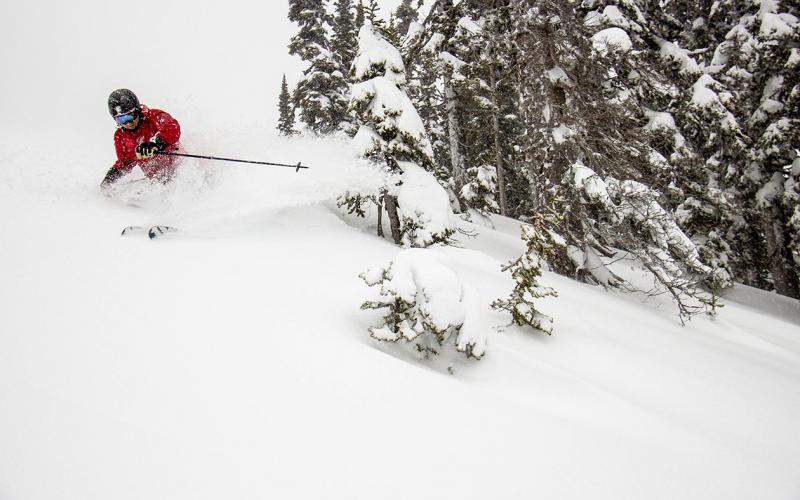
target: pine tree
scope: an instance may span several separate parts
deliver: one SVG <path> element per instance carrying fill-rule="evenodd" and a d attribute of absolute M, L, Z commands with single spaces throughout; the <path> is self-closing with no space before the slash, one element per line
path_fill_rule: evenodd
<path fill-rule="evenodd" d="M 363 4 L 363 0 L 358 0 L 358 4 L 356 6 L 356 12 L 354 24 L 355 24 L 355 28 L 356 34 L 364 24 L 365 20 L 365 8 Z"/>
<path fill-rule="evenodd" d="M 542 313 L 535 308 L 534 300 L 551 296 L 558 296 L 557 292 L 549 287 L 543 287 L 538 283 L 541 276 L 542 260 L 554 258 L 554 250 L 563 243 L 555 238 L 545 229 L 543 218 L 535 218 L 532 225 L 522 225 L 522 238 L 526 245 L 526 250 L 519 258 L 503 267 L 503 271 L 510 272 L 515 282 L 515 288 L 507 299 L 498 299 L 491 304 L 492 309 L 508 311 L 512 317 L 512 324 L 519 326 L 527 326 L 537 331 L 541 331 L 550 335 L 553 329 L 553 318 Z"/>
<path fill-rule="evenodd" d="M 499 207 L 495 198 L 495 193 L 497 190 L 497 177 L 496 168 L 491 165 L 481 165 L 476 167 L 470 167 L 467 171 L 467 177 L 469 181 L 462 190 L 461 197 L 466 201 L 470 208 L 474 209 L 482 215 L 486 216 L 490 213 L 499 213 Z"/>
<path fill-rule="evenodd" d="M 725 41 L 716 49 L 713 64 L 724 67 L 720 78 L 733 89 L 738 106 L 737 115 L 745 127 L 749 142 L 746 165 L 737 172 L 744 200 L 744 219 L 750 228 L 760 228 L 760 232 L 752 240 L 762 239 L 766 251 L 756 257 L 752 263 L 756 271 L 768 273 L 771 284 L 778 293 L 796 298 L 800 297 L 800 265 L 793 250 L 792 220 L 796 204 L 792 172 L 797 152 L 791 147 L 800 143 L 800 79 L 798 70 L 800 63 L 798 48 L 800 44 L 800 6 L 795 2 L 780 2 L 776 0 L 765 0 L 751 5 L 725 37 Z"/>
<path fill-rule="evenodd" d="M 402 37 L 400 33 L 397 29 L 395 16 L 393 12 L 390 12 L 390 15 L 388 21 L 378 32 L 389 42 L 394 46 L 400 47 L 402 43 Z"/>
<path fill-rule="evenodd" d="M 381 18 L 379 14 L 380 8 L 378 4 L 377 0 L 367 0 L 368 3 L 364 6 L 364 10 L 365 20 L 370 22 L 375 30 L 379 32 L 385 28 L 385 22 Z"/>
<path fill-rule="evenodd" d="M 290 136 L 296 133 L 294 129 L 294 120 L 295 122 L 294 112 L 288 87 L 285 74 L 283 76 L 279 98 L 279 121 L 277 129 L 281 135 Z"/>
<path fill-rule="evenodd" d="M 419 14 L 417 10 L 412 5 L 410 0 L 402 0 L 400 4 L 395 11 L 396 26 L 395 27 L 400 36 L 405 36 L 412 22 L 417 22 Z"/>
<path fill-rule="evenodd" d="M 391 176 L 387 185 L 382 188 L 379 201 L 385 205 L 390 220 L 394 241 L 409 246 L 423 247 L 438 242 L 446 242 L 453 231 L 451 227 L 449 201 L 446 193 L 429 172 L 433 167 L 432 149 L 420 117 L 404 90 L 406 82 L 404 64 L 399 51 L 385 40 L 367 21 L 359 33 L 359 50 L 351 75 L 354 83 L 350 107 L 360 121 L 360 128 L 353 139 L 364 155 L 383 167 Z"/>
<path fill-rule="evenodd" d="M 725 175 L 740 158 L 743 146 L 741 129 L 731 111 L 733 105 L 730 92 L 702 71 L 701 66 L 688 51 L 658 36 L 646 11 L 633 2 L 621 4 L 600 1 L 582 16 L 594 32 L 592 37 L 597 61 L 610 70 L 604 85 L 607 98 L 623 103 L 644 121 L 645 140 L 652 149 L 649 155 L 652 168 L 648 184 L 662 193 L 661 202 L 673 211 L 680 226 L 698 245 L 703 259 L 718 270 L 712 274 L 718 282 L 709 285 L 721 287 L 730 285 L 742 253 L 731 247 L 734 233 L 738 232 L 734 191 Z M 630 45 L 630 51 L 610 46 L 607 40 Z"/>
<path fill-rule="evenodd" d="M 387 311 L 381 325 L 369 328 L 371 336 L 378 340 L 390 342 L 404 341 L 414 344 L 415 350 L 427 359 L 432 355 L 440 355 L 444 346 L 452 344 L 456 351 L 463 353 L 469 358 L 479 359 L 486 353 L 487 331 L 468 322 L 468 310 L 476 306 L 475 292 L 461 281 L 457 274 L 453 272 L 447 259 L 439 254 L 420 249 L 407 249 L 401 251 L 386 268 L 370 270 L 359 275 L 368 286 L 380 288 L 377 300 L 366 301 L 361 308 Z"/>
<path fill-rule="evenodd" d="M 348 74 L 351 65 L 355 56 L 357 41 L 357 32 L 356 23 L 354 17 L 352 0 L 336 0 L 335 7 L 335 16 L 333 20 L 333 36 L 331 46 L 340 63 L 340 69 L 344 75 Z"/>
<path fill-rule="evenodd" d="M 508 214 L 509 177 L 519 163 L 515 148 L 519 133 L 519 123 L 517 119 L 518 104 L 515 89 L 512 85 L 515 53 L 512 45 L 505 42 L 510 23 L 507 6 L 473 5 L 468 11 L 470 15 L 461 18 L 453 42 L 458 48 L 459 57 L 464 63 L 459 72 L 459 79 L 455 82 L 461 115 L 464 154 L 468 183 L 474 183 L 472 173 L 477 172 L 477 166 L 489 164 L 493 165 L 496 176 L 498 211 L 504 215 Z M 470 201 L 465 199 L 467 205 L 474 207 Z M 479 20 L 473 21 L 473 16 Z"/>
<path fill-rule="evenodd" d="M 660 194 L 649 185 L 658 178 L 650 147 L 640 125 L 641 110 L 636 102 L 614 88 L 606 59 L 621 56 L 631 49 L 630 38 L 619 28 L 591 35 L 572 4 L 553 0 L 543 0 L 532 6 L 521 0 L 512 4 L 514 27 L 511 33 L 519 55 L 516 81 L 524 130 L 523 145 L 533 213 L 554 213 L 559 215 L 550 228 L 565 239 L 565 245 L 558 248 L 552 266 L 559 272 L 606 286 L 634 288 L 608 269 L 601 258 L 615 255 L 615 249 L 622 249 L 634 256 L 652 273 L 658 288 L 671 294 L 677 303 L 682 319 L 702 309 L 700 283 L 715 271 L 703 263 L 694 244 L 678 227 L 671 213 L 659 203 Z"/>
<path fill-rule="evenodd" d="M 432 172 L 437 179 L 451 194 L 451 198 L 456 198 L 454 185 L 449 166 L 449 151 L 444 100 L 444 95 L 441 89 L 441 62 L 439 58 L 438 46 L 434 44 L 421 49 L 407 69 L 408 81 L 407 92 L 422 119 L 432 145 L 434 162 Z"/>
<path fill-rule="evenodd" d="M 448 157 L 449 171 L 455 193 L 460 193 L 467 181 L 465 160 L 463 148 L 464 143 L 461 117 L 463 110 L 461 106 L 457 86 L 461 77 L 460 70 L 464 63 L 458 56 L 453 43 L 457 28 L 460 15 L 452 0 L 441 0 L 435 4 L 431 29 L 440 41 L 436 45 L 437 54 L 436 70 L 441 77 L 441 83 L 443 94 L 442 104 L 443 108 L 442 113 L 446 118 L 444 126 L 447 136 Z M 463 210 L 461 200 L 457 200 L 456 206 L 457 210 Z"/>
<path fill-rule="evenodd" d="M 297 55 L 309 64 L 295 90 L 294 97 L 302 119 L 311 130 L 325 134 L 338 130 L 346 120 L 347 98 L 347 83 L 337 61 L 330 48 L 324 23 L 329 22 L 324 0 L 290 0 L 289 11 L 289 19 L 300 25 L 300 30 L 291 40 L 289 46 L 290 54 Z"/>

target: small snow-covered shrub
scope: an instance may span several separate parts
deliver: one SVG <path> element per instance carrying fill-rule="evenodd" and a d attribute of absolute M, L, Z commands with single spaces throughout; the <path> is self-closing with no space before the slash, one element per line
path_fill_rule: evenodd
<path fill-rule="evenodd" d="M 378 340 L 392 342 L 402 341 L 412 343 L 418 351 L 426 356 L 438 355 L 444 346 L 451 345 L 469 358 L 480 359 L 486 352 L 486 335 L 474 326 L 470 318 L 478 309 L 475 292 L 463 283 L 444 257 L 438 253 L 422 249 L 405 249 L 387 267 L 366 271 L 359 276 L 371 287 L 379 287 L 379 298 L 364 302 L 362 309 L 386 310 L 382 325 L 369 328 L 371 336 Z"/>
<path fill-rule="evenodd" d="M 462 198 L 466 201 L 470 208 L 475 209 L 484 216 L 487 212 L 495 213 L 499 213 L 499 206 L 495 198 L 495 193 L 497 190 L 497 177 L 496 168 L 491 165 L 481 165 L 467 169 L 467 175 L 469 182 L 465 184 L 461 191 Z"/>
<path fill-rule="evenodd" d="M 526 244 L 526 251 L 516 260 L 503 267 L 503 271 L 510 271 L 515 283 L 514 289 L 508 298 L 503 300 L 497 300 L 492 303 L 492 308 L 498 310 L 504 310 L 510 313 L 512 317 L 512 323 L 518 326 L 529 326 L 534 329 L 548 334 L 552 334 L 553 324 L 553 318 L 543 314 L 536 309 L 534 301 L 541 298 L 558 295 L 554 289 L 541 286 L 538 281 L 541 276 L 541 268 L 542 260 L 551 257 L 555 246 L 563 246 L 563 242 L 554 235 L 543 228 L 541 219 L 535 219 L 533 225 L 522 225 L 522 237 Z"/>

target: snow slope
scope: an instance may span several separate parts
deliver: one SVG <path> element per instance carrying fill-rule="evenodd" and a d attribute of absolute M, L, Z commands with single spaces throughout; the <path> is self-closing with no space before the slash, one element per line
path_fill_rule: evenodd
<path fill-rule="evenodd" d="M 20 54 L 3 53 L 4 63 L 29 80 L 3 83 L 6 117 L 0 139 L 0 499 L 424 498 L 695 499 L 800 498 L 800 308 L 797 302 L 747 288 L 734 290 L 717 320 L 698 317 L 682 328 L 668 301 L 607 292 L 546 272 L 544 281 L 561 295 L 541 302 L 542 311 L 556 318 L 552 338 L 513 329 L 491 333 L 486 357 L 480 362 L 414 360 L 393 346 L 368 339 L 367 329 L 380 315 L 358 309 L 371 292 L 356 275 L 390 261 L 399 249 L 337 213 L 331 198 L 343 188 L 372 184 L 375 174 L 342 141 L 274 138 L 271 110 L 257 116 L 206 103 L 224 86 L 224 79 L 193 80 L 201 97 L 190 98 L 179 72 L 166 75 L 168 91 L 138 75 L 150 98 L 182 119 L 186 148 L 192 152 L 277 161 L 304 161 L 309 171 L 191 161 L 171 188 L 138 194 L 135 187 L 111 199 L 96 189 L 112 157 L 112 126 L 102 102 L 119 82 L 102 71 L 101 27 L 120 8 L 102 4 L 100 25 L 64 41 L 54 52 L 80 51 L 80 66 L 100 81 L 84 85 L 71 73 L 63 83 L 79 104 L 99 108 L 81 115 L 68 103 L 69 123 L 50 120 L 40 99 L 40 81 L 27 74 Z M 477 291 L 486 309 L 477 318 L 487 330 L 508 321 L 487 304 L 509 292 L 512 283 L 498 269 L 522 250 L 515 221 L 495 219 L 496 230 L 463 224 L 479 236 L 459 236 L 459 246 L 435 249 L 453 260 L 461 280 Z M 92 3 L 70 12 L 14 5 L 14 19 L 81 20 Z M 255 16 L 245 3 L 190 13 L 201 26 L 217 17 L 249 23 Z M 123 225 L 173 223 L 182 230 L 153 243 L 142 235 L 119 237 Z M 181 46 L 187 61 L 203 60 L 180 22 Z M 139 58 L 158 50 L 161 38 L 147 37 L 130 55 Z M 218 42 L 221 55 L 238 43 L 231 28 Z M 30 51 L 49 57 L 48 39 L 38 38 Z M 49 27 L 47 23 L 14 45 L 24 48 Z M 282 51 L 285 41 L 277 24 L 270 42 Z M 277 88 L 279 67 L 260 74 Z M 181 13 L 179 2 L 160 7 Z M 231 74 L 231 86 L 243 75 Z"/>

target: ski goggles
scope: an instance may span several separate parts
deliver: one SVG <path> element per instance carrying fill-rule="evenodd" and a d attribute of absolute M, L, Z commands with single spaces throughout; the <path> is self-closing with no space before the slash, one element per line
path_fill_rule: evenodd
<path fill-rule="evenodd" d="M 135 120 L 137 116 L 137 111 L 132 111 L 127 113 L 119 115 L 115 115 L 114 118 L 115 122 L 119 125 L 124 125 L 131 122 Z"/>

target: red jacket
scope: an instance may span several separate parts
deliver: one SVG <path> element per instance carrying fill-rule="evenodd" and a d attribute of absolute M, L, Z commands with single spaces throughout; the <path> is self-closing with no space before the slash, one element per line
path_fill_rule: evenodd
<path fill-rule="evenodd" d="M 142 105 L 140 122 L 137 128 L 133 130 L 126 130 L 119 127 L 115 132 L 114 137 L 117 159 L 113 167 L 126 173 L 131 171 L 135 166 L 139 166 L 149 177 L 154 170 L 158 170 L 160 163 L 173 163 L 159 160 L 173 159 L 175 157 L 162 157 L 156 156 L 151 159 L 137 160 L 135 148 L 140 144 L 153 140 L 157 135 L 168 145 L 165 151 L 169 152 L 178 150 L 180 146 L 179 141 L 181 132 L 179 122 L 166 112 L 158 109 L 150 109 Z"/>

